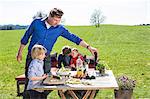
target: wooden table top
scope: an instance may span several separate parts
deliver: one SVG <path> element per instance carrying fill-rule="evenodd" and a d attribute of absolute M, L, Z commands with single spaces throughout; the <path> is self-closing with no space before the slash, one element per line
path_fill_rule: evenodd
<path fill-rule="evenodd" d="M 50 85 L 46 86 L 48 85 L 43 85 L 37 86 L 33 89 L 36 90 L 92 90 L 107 89 L 117 89 L 119 88 L 115 78 L 113 74 L 112 70 L 106 70 L 106 75 L 104 76 L 99 76 L 95 78 L 97 79 L 87 80 L 83 79 L 82 81 L 89 82 L 90 84 L 91 85 L 79 84 L 71 84 L 57 85 L 58 86 L 54 85 L 53 86 L 51 85 Z"/>

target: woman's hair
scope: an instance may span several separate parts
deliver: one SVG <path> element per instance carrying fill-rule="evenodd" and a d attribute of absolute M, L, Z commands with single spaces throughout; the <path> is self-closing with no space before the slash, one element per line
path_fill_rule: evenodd
<path fill-rule="evenodd" d="M 71 53 L 71 48 L 68 46 L 64 46 L 62 49 L 62 54 L 66 54 L 64 55 Z"/>
<path fill-rule="evenodd" d="M 32 59 L 39 59 L 39 56 L 44 53 L 44 55 L 47 51 L 46 48 L 41 45 L 37 45 L 37 44 L 33 46 L 31 51 L 31 55 Z"/>
<path fill-rule="evenodd" d="M 76 48 L 72 48 L 72 51 L 74 51 L 78 52 L 78 49 Z"/>
<path fill-rule="evenodd" d="M 54 16 L 61 18 L 63 15 L 64 14 L 62 10 L 57 8 L 53 8 L 50 12 L 49 15 L 52 17 L 56 17 Z"/>

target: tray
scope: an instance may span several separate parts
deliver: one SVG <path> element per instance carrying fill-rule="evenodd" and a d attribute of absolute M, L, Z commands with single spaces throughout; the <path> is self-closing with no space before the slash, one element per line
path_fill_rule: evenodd
<path fill-rule="evenodd" d="M 43 82 L 44 85 L 60 85 L 65 84 L 65 80 L 61 79 L 51 78 L 52 77 L 47 77 Z"/>

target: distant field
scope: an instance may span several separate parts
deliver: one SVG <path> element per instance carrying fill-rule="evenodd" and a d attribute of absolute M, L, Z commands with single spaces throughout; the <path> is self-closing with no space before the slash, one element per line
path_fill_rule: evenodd
<path fill-rule="evenodd" d="M 136 99 L 139 98 L 143 99 L 144 98 L 150 98 L 150 27 L 146 26 L 131 26 L 103 25 L 99 28 L 98 28 L 87 26 L 77 26 L 67 27 L 71 32 L 75 33 L 86 41 L 92 46 L 96 47 L 99 51 L 99 55 L 100 59 L 106 61 L 116 77 L 120 75 L 124 74 L 129 76 L 137 81 L 137 85 L 134 91 L 134 95 L 132 96 Z M 24 73 L 25 56 L 27 52 L 27 46 L 24 51 L 23 56 L 23 60 L 21 64 L 19 64 L 16 60 L 16 55 L 20 42 L 20 40 L 23 35 L 25 31 L 26 30 L 13 30 L 9 31 L 0 31 L 0 99 L 19 99 L 16 95 L 16 84 L 15 77 L 20 74 Z M 62 46 L 67 45 L 78 48 L 79 50 L 82 54 L 91 55 L 86 49 L 79 46 L 77 46 L 73 43 L 68 41 L 65 39 L 60 37 L 55 45 L 52 52 L 56 52 L 60 53 L 61 51 Z M 97 95 L 96 99 L 102 98 L 103 99 L 112 99 L 114 94 L 113 95 L 113 90 L 103 90 Z M 56 90 L 49 95 L 50 99 L 59 99 L 57 95 Z"/>

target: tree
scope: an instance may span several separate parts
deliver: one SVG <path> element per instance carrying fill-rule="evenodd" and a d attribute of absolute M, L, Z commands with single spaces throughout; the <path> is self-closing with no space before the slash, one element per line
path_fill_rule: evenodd
<path fill-rule="evenodd" d="M 36 14 L 36 15 L 33 16 L 33 19 L 38 19 L 42 18 L 47 17 L 47 14 L 43 13 L 42 11 L 38 11 Z"/>
<path fill-rule="evenodd" d="M 102 11 L 99 9 L 95 9 L 91 16 L 90 22 L 92 23 L 90 24 L 97 26 L 95 27 L 100 27 L 100 24 L 103 23 L 106 17 L 103 15 L 102 16 Z"/>
<path fill-rule="evenodd" d="M 66 20 L 63 16 L 60 23 L 64 25 Z"/>

